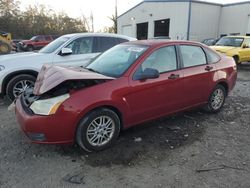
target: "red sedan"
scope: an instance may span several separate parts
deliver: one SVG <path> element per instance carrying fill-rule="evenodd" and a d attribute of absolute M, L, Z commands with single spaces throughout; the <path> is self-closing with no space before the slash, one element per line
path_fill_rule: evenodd
<path fill-rule="evenodd" d="M 223 106 L 226 97 L 235 85 L 237 74 L 236 65 L 233 59 L 219 54 L 207 47 L 199 43 L 183 41 L 155 41 L 139 41 L 124 43 L 116 46 L 105 52 L 85 68 L 69 68 L 57 66 L 44 66 L 38 76 L 34 90 L 29 89 L 19 96 L 16 102 L 16 114 L 17 120 L 28 137 L 35 143 L 60 144 L 72 143 L 76 142 L 84 149 L 88 151 L 97 151 L 105 149 L 114 143 L 119 134 L 120 130 L 135 126 L 143 122 L 196 107 L 205 107 L 208 112 L 219 112 Z"/>

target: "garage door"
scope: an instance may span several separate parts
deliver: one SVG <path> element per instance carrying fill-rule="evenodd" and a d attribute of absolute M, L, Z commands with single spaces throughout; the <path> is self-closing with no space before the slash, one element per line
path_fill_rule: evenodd
<path fill-rule="evenodd" d="M 126 26 L 122 26 L 122 34 L 125 35 L 132 37 L 134 37 L 132 31 L 132 25 L 124 25 Z"/>
<path fill-rule="evenodd" d="M 248 20 L 247 31 L 247 35 L 250 35 L 250 16 L 248 16 Z"/>

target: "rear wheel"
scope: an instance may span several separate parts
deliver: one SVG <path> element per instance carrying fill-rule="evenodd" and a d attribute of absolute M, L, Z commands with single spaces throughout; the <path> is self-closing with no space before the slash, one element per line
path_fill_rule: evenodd
<path fill-rule="evenodd" d="M 113 111 L 109 109 L 103 108 L 101 109 L 95 110 L 89 113 L 86 117 L 81 120 L 78 126 L 76 134 L 76 140 L 79 146 L 83 149 L 89 152 L 96 151 L 100 151 L 105 149 L 113 145 L 117 138 L 119 134 L 120 130 L 120 120 L 117 114 Z"/>
<path fill-rule="evenodd" d="M 239 57 L 237 56 L 233 56 L 233 58 L 237 66 L 238 65 L 242 63 L 240 62 L 239 61 Z"/>
<path fill-rule="evenodd" d="M 214 89 L 212 93 L 211 93 L 207 104 L 205 108 L 205 110 L 212 113 L 216 113 L 220 111 L 222 108 L 224 104 L 226 96 L 226 92 L 225 88 L 221 85 L 217 85 Z"/>
<path fill-rule="evenodd" d="M 23 75 L 18 75 L 12 78 L 8 83 L 6 89 L 6 94 L 8 98 L 12 101 L 19 95 L 27 89 L 30 88 L 34 87 L 34 86 L 36 79 L 34 76 L 26 74 L 21 74 Z"/>

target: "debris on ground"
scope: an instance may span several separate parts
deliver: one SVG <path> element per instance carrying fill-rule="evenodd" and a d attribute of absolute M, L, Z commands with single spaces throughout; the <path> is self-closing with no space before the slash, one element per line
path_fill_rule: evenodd
<path fill-rule="evenodd" d="M 167 128 L 172 131 L 175 131 L 180 130 L 182 129 L 178 126 L 168 126 Z"/>
<path fill-rule="evenodd" d="M 219 151 L 216 151 L 215 154 L 219 156 L 223 155 L 223 152 Z"/>
<path fill-rule="evenodd" d="M 200 173 L 201 172 L 217 171 L 217 170 L 232 169 L 236 170 L 249 171 L 246 169 L 238 167 L 230 166 L 223 164 L 218 166 L 217 167 L 211 168 L 197 169 L 196 168 L 196 172 Z"/>
<path fill-rule="evenodd" d="M 80 173 L 79 173 L 72 175 L 68 174 L 64 177 L 63 178 L 64 181 L 74 184 L 85 184 L 84 180 L 84 176 Z"/>
<path fill-rule="evenodd" d="M 133 140 L 136 142 L 141 142 L 142 140 L 142 138 L 140 137 L 136 138 Z"/>

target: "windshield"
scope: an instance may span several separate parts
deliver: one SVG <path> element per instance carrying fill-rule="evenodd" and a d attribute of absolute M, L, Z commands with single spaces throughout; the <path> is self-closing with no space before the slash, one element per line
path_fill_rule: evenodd
<path fill-rule="evenodd" d="M 37 36 L 33 36 L 30 40 L 35 40 Z"/>
<path fill-rule="evenodd" d="M 52 42 L 47 45 L 38 52 L 42 53 L 51 53 L 55 51 L 57 49 L 63 44 L 71 38 L 69 37 L 60 37 L 58 38 Z"/>
<path fill-rule="evenodd" d="M 216 46 L 227 46 L 240 47 L 242 45 L 244 38 L 228 37 L 223 37 L 225 38 L 221 38 L 216 44 Z"/>
<path fill-rule="evenodd" d="M 89 65 L 85 68 L 92 71 L 97 72 L 104 75 L 118 78 L 119 77 L 141 56 L 148 48 L 148 46 L 136 45 L 128 45 L 124 44 L 122 45 L 118 45 L 105 52 L 101 55 Z"/>

